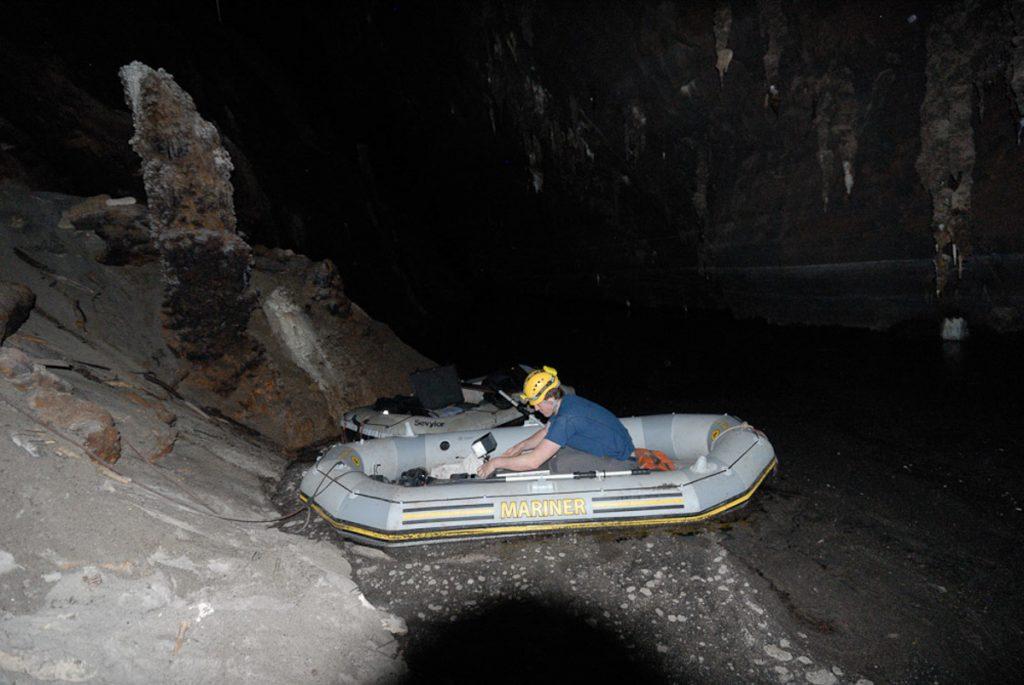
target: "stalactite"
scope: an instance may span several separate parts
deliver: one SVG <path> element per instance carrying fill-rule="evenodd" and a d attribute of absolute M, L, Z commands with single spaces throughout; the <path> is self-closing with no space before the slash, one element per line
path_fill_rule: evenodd
<path fill-rule="evenodd" d="M 1018 127 L 1024 131 L 1024 0 L 1012 0 L 1008 3 L 1010 15 L 1013 19 L 1012 26 L 1011 48 L 1009 62 L 1007 69 L 1007 80 L 1013 92 L 1019 118 Z M 1020 142 L 1020 129 L 1018 135 L 1018 145 Z"/>
<path fill-rule="evenodd" d="M 858 114 L 857 100 L 850 73 L 842 69 L 835 69 L 827 74 L 817 85 L 817 101 L 815 117 L 813 123 L 817 141 L 817 154 L 821 175 L 821 190 L 823 210 L 828 211 L 831 191 L 838 167 L 842 168 L 844 185 L 847 195 L 851 195 L 854 185 L 854 166 L 858 145 L 856 134 L 856 122 Z"/>
<path fill-rule="evenodd" d="M 844 175 L 844 185 L 847 196 L 851 195 L 854 185 L 854 169 L 858 148 L 858 143 L 856 133 L 856 123 L 858 115 L 858 105 L 851 74 L 845 72 L 837 79 L 836 88 L 836 110 L 833 117 L 831 129 L 832 137 L 835 141 Z"/>
<path fill-rule="evenodd" d="M 628 162 L 634 165 L 638 164 L 646 146 L 646 132 L 647 118 L 639 103 L 634 103 L 629 107 L 624 126 L 625 156 Z"/>
<path fill-rule="evenodd" d="M 759 0 L 758 4 L 760 31 L 762 38 L 767 41 L 766 49 L 763 58 L 767 88 L 769 93 L 773 85 L 778 91 L 780 82 L 779 66 L 783 49 L 782 43 L 787 33 L 786 19 L 781 6 L 781 0 Z"/>
<path fill-rule="evenodd" d="M 733 57 L 733 51 L 727 47 L 731 30 L 732 18 L 731 8 L 727 5 L 722 5 L 715 12 L 713 29 L 715 37 L 716 49 L 716 68 L 720 77 L 720 83 L 724 85 L 724 77 L 727 72 Z"/>
<path fill-rule="evenodd" d="M 921 151 L 916 161 L 916 168 L 921 181 L 932 197 L 932 225 L 935 248 L 935 291 L 937 297 L 943 297 L 955 275 L 959 272 L 965 254 L 969 254 L 971 242 L 969 228 L 975 150 L 972 123 L 973 72 L 971 63 L 974 51 L 968 47 L 975 42 L 965 38 L 968 11 L 962 8 L 951 9 L 943 16 L 937 17 L 929 30 L 927 38 L 926 91 L 921 110 Z"/>
<path fill-rule="evenodd" d="M 817 143 L 817 158 L 821 174 L 821 194 L 823 210 L 827 212 L 829 201 L 829 193 L 835 166 L 834 157 L 829 144 L 829 113 L 831 109 L 831 94 L 826 90 L 819 93 L 816 103 L 816 115 L 813 122 Z"/>
<path fill-rule="evenodd" d="M 596 128 L 574 97 L 569 96 L 568 117 L 553 106 L 551 93 L 538 76 L 531 51 L 532 39 L 517 37 L 516 33 L 500 30 L 491 34 L 489 55 L 485 63 L 485 79 L 488 89 L 488 111 L 492 133 L 500 134 L 496 110 L 508 115 L 519 134 L 527 160 L 526 186 L 535 193 L 543 192 L 547 173 L 579 189 L 588 182 L 595 158 L 595 152 L 588 138 Z M 647 120 L 641 111 L 639 130 L 635 115 L 630 112 L 627 116 L 625 141 L 627 159 L 639 155 L 646 143 L 646 135 L 642 129 Z M 529 13 L 525 9 L 519 19 L 520 24 L 530 25 Z"/>
<path fill-rule="evenodd" d="M 707 255 L 706 234 L 710 221 L 707 193 L 709 180 L 708 154 L 705 147 L 693 144 L 697 157 L 697 162 L 695 172 L 695 186 L 691 197 L 691 201 L 698 219 L 697 248 L 697 267 L 699 272 L 706 277 Z"/>

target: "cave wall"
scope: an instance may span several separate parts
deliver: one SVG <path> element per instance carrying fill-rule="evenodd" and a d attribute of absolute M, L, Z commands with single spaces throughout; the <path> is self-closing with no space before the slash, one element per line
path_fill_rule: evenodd
<path fill-rule="evenodd" d="M 1024 206 L 1018 189 L 1023 158 L 1018 141 L 1020 111 L 1013 83 L 1019 83 L 1020 3 L 796 3 L 764 0 L 756 2 L 556 5 L 493 3 L 481 29 L 490 33 L 485 66 L 495 110 L 490 116 L 520 134 L 529 169 L 522 180 L 536 192 L 574 198 L 594 219 L 565 227 L 554 259 L 537 269 L 536 278 L 549 284 L 555 269 L 563 290 L 589 289 L 609 297 L 657 305 L 717 303 L 739 314 L 778 321 L 884 327 L 908 320 L 958 314 L 1004 329 L 1021 326 L 1023 233 L 1015 222 Z"/>
<path fill-rule="evenodd" d="M 0 49 L 0 173 L 23 176 L 35 186 L 82 194 L 139 188 L 127 142 L 130 122 L 117 93 L 116 68 L 136 58 L 169 69 L 221 131 L 234 161 L 238 229 L 256 241 L 335 261 L 350 295 L 406 335 L 492 307 L 547 300 L 557 306 L 579 300 L 675 308 L 714 307 L 774 321 L 885 327 L 912 320 L 958 315 L 1002 329 L 1024 326 L 1024 290 L 1020 126 L 1024 79 L 1024 12 L 1020 1 L 794 3 L 781 0 L 702 2 L 530 2 L 523 0 L 436 3 L 366 2 L 280 6 L 222 0 L 218 3 L 112 3 L 96 9 L 43 1 L 9 7 Z"/>
<path fill-rule="evenodd" d="M 86 196 L 101 194 L 143 197 L 143 185 L 137 158 L 128 143 L 133 133 L 131 115 L 116 95 L 118 57 L 147 52 L 119 41 L 138 34 L 127 29 L 118 34 L 114 8 L 96 12 L 82 6 L 42 2 L 6 5 L 0 25 L 0 171 L 1 178 L 17 180 L 33 188 Z M 224 144 L 235 163 L 233 178 L 239 217 L 248 232 L 259 234 L 274 224 L 268 197 L 245 150 L 225 136 Z M 94 30 L 76 23 L 77 13 L 85 11 L 99 26 Z M 116 45 L 122 49 L 103 54 L 103 60 L 89 53 Z"/>

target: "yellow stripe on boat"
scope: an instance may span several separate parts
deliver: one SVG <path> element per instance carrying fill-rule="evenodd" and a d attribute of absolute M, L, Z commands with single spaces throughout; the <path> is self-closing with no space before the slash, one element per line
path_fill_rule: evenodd
<path fill-rule="evenodd" d="M 490 515 L 494 512 L 493 506 L 487 506 L 478 508 L 458 509 L 426 510 L 403 513 L 403 520 L 437 519 L 444 518 L 454 518 L 467 516 Z"/>
<path fill-rule="evenodd" d="M 593 508 L 596 512 L 602 509 L 614 508 L 614 509 L 630 507 L 639 508 L 646 508 L 654 506 L 669 505 L 683 505 L 684 503 L 682 496 L 656 499 L 622 500 L 593 502 Z"/>

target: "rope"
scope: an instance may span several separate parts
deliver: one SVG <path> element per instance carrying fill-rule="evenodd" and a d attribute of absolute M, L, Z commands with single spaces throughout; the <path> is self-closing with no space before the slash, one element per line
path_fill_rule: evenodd
<path fill-rule="evenodd" d="M 113 474 L 118 481 L 127 484 L 133 484 L 144 490 L 169 501 L 193 513 L 233 522 L 246 523 L 270 523 L 287 520 L 309 508 L 309 504 L 305 504 L 298 509 L 284 516 L 270 519 L 241 519 L 222 516 L 211 512 L 206 512 L 173 499 L 161 492 L 127 477 L 123 474 L 95 456 L 87 446 L 62 431 L 14 404 L 1 394 L 0 401 L 56 436 L 78 448 L 99 468 Z"/>
<path fill-rule="evenodd" d="M 738 429 L 749 429 L 760 438 L 765 438 L 764 433 L 754 427 L 745 421 L 730 427 L 720 432 L 719 435 L 712 440 L 712 446 L 728 432 Z"/>

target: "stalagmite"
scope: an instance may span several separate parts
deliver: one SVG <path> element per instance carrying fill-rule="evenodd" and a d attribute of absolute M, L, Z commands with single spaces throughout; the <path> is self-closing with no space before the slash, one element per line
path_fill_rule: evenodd
<path fill-rule="evenodd" d="M 130 143 L 140 156 L 150 215 L 150 229 L 162 260 L 164 277 L 164 313 L 169 345 L 180 356 L 192 361 L 209 362 L 237 353 L 246 346 L 245 329 L 255 301 L 248 291 L 251 250 L 237 234 L 230 176 L 233 167 L 215 126 L 199 117 L 191 97 L 178 86 L 170 74 L 135 61 L 119 70 L 127 102 L 132 110 L 135 134 Z"/>

